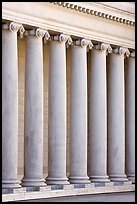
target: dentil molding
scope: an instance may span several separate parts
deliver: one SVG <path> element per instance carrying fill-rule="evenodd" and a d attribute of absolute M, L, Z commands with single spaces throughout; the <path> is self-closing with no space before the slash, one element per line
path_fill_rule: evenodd
<path fill-rule="evenodd" d="M 97 44 L 103 41 L 105 44 L 109 44 L 114 47 L 115 46 L 126 47 L 131 49 L 135 49 L 135 26 L 134 17 L 135 15 L 133 11 L 134 5 L 129 2 L 120 2 L 124 4 L 125 8 L 122 9 L 122 5 L 120 8 L 113 8 L 112 2 L 108 2 L 112 4 L 108 6 L 100 2 L 2 2 L 2 22 L 12 21 L 16 22 L 24 26 L 25 30 L 30 29 L 40 28 L 48 31 L 52 35 L 57 35 L 60 33 L 67 35 L 75 39 L 81 38 L 82 39 L 88 39 Z M 69 40 L 67 45 L 71 44 L 71 40 Z M 131 5 L 131 7 L 128 12 L 128 6 Z M 118 6 L 115 1 L 116 6 Z"/>
<path fill-rule="evenodd" d="M 96 16 L 108 19 L 109 20 L 115 21 L 121 23 L 133 26 L 135 26 L 135 22 L 130 20 L 118 17 L 119 16 L 112 15 L 108 13 L 101 12 L 96 10 L 94 10 L 80 6 L 76 4 L 67 2 L 50 2 L 48 3 L 52 3 L 56 5 L 64 7 L 75 10 L 76 11 L 82 12 L 85 13 Z"/>

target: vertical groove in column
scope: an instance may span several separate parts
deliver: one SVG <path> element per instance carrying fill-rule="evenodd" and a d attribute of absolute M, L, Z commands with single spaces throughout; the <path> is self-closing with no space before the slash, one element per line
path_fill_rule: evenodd
<path fill-rule="evenodd" d="M 37 29 L 36 31 L 32 30 L 28 34 L 26 41 L 26 73 L 25 78 L 26 76 L 25 89 L 25 124 L 24 153 L 24 163 L 25 161 L 24 177 L 22 180 L 22 186 L 30 187 L 41 186 L 46 186 L 45 181 L 43 177 L 43 55 L 42 38 L 44 35 L 44 31 L 39 30 Z"/>
<path fill-rule="evenodd" d="M 125 49 L 123 48 L 116 48 L 113 52 L 109 57 L 108 68 L 108 174 L 111 181 L 127 181 L 127 179 L 125 173 L 125 115 L 124 84 L 124 59 Z"/>
<path fill-rule="evenodd" d="M 126 119 L 126 159 L 126 172 L 128 179 L 135 183 L 135 52 L 131 52 L 130 57 L 126 59 L 126 67 L 125 86 L 125 97 L 126 109 L 125 107 L 126 113 L 125 117 Z"/>
<path fill-rule="evenodd" d="M 17 168 L 18 146 L 18 70 L 17 47 L 17 31 L 19 30 L 20 26 L 21 25 L 15 24 L 13 22 L 9 24 L 10 25 L 5 24 L 5 29 L 2 30 L 2 188 L 16 188 L 21 187 L 18 180 L 17 179 Z"/>

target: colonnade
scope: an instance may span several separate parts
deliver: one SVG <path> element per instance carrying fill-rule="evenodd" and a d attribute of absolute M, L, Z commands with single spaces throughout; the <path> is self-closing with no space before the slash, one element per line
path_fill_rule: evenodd
<path fill-rule="evenodd" d="M 29 30 L 25 30 L 21 24 L 11 22 L 2 25 L 2 188 L 17 188 L 22 186 L 27 187 L 52 185 L 53 184 L 85 184 L 93 182 L 124 182 L 131 180 L 134 184 L 135 176 L 135 83 L 135 51 L 130 49 L 106 44 L 103 42 L 93 43 L 90 39 L 78 38 L 73 40 L 71 36 L 61 33 L 56 35 L 52 35 L 46 30 L 40 28 L 36 28 Z M 25 104 L 24 123 L 25 127 L 24 136 L 24 176 L 21 182 L 17 180 L 18 133 L 18 68 L 17 37 L 18 33 L 26 38 Z M 43 42 L 49 41 L 49 67 L 48 126 L 48 144 L 49 148 L 48 157 L 48 174 L 47 178 L 43 178 L 43 47 Z M 66 46 L 71 46 L 70 113 L 70 174 L 68 178 L 66 175 L 66 120 L 67 116 L 66 107 Z M 88 94 L 87 81 L 87 50 L 90 54 L 89 96 L 89 107 L 87 107 Z M 89 151 L 87 151 L 87 146 L 89 140 Z M 87 161 L 89 164 L 89 171 L 87 168 Z M 88 119 L 89 121 L 89 133 L 88 130 Z M 125 72 L 125 66 L 127 71 Z"/>

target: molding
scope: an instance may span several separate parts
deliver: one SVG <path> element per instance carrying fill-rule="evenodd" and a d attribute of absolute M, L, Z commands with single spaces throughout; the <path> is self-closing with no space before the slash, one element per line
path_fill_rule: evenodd
<path fill-rule="evenodd" d="M 112 2 L 96 2 L 96 3 L 101 5 L 105 7 L 109 7 L 109 8 L 117 10 L 130 14 L 132 13 L 133 15 L 135 12 L 135 2 L 114 2 L 116 3 Z"/>
<path fill-rule="evenodd" d="M 121 18 L 117 16 L 106 13 L 103 12 L 103 13 L 96 10 L 94 10 L 80 6 L 79 6 L 76 4 L 71 3 L 67 2 L 48 2 L 59 6 L 60 6 L 75 10 L 76 11 L 77 11 L 91 15 L 92 15 L 108 19 L 109 20 L 114 21 L 125 24 L 132 26 L 135 26 L 135 22 L 127 19 Z"/>
<path fill-rule="evenodd" d="M 117 47 L 117 46 L 130 48 L 131 49 L 135 49 L 135 26 L 131 26 L 123 23 L 118 23 L 115 21 L 111 21 L 105 18 L 99 18 L 98 16 L 92 15 L 92 16 L 82 12 L 77 12 L 72 9 L 63 8 L 63 6 L 58 6 L 48 2 L 2 2 L 2 21 L 4 22 L 13 21 L 22 24 L 26 30 L 29 29 L 40 28 L 48 31 L 52 35 L 57 35 L 61 33 L 68 35 L 75 40 L 79 38 L 90 39 L 95 45 L 101 42 L 109 44 L 113 47 Z M 96 7 L 97 3 L 93 2 L 90 2 L 91 6 L 98 10 L 100 9 Z M 86 3 L 78 2 L 79 3 L 86 5 Z M 130 19 L 135 19 L 129 15 Z M 122 14 L 123 18 L 126 15 Z M 110 11 L 105 9 L 104 9 L 104 11 Z M 100 11 L 103 12 L 103 9 Z M 20 11 L 20 7 L 22 8 Z"/>

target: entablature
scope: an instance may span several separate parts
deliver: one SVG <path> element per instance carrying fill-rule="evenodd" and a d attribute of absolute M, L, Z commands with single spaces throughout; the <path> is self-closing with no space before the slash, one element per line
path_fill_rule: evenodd
<path fill-rule="evenodd" d="M 26 27 L 39 27 L 48 30 L 52 32 L 58 32 L 67 34 L 73 37 L 78 37 L 90 39 L 94 41 L 99 41 L 110 44 L 114 45 L 121 46 L 133 49 L 135 48 L 135 35 L 134 6 L 133 1 L 131 5 L 130 2 L 114 2 L 117 3 L 124 3 L 122 8 L 119 4 L 119 9 L 112 5 L 113 2 L 110 2 L 111 4 L 106 5 L 105 3 L 110 3 L 108 2 L 2 2 L 2 20 L 8 20 L 23 24 L 25 28 Z M 127 8 L 126 3 L 130 6 L 128 12 Z"/>

